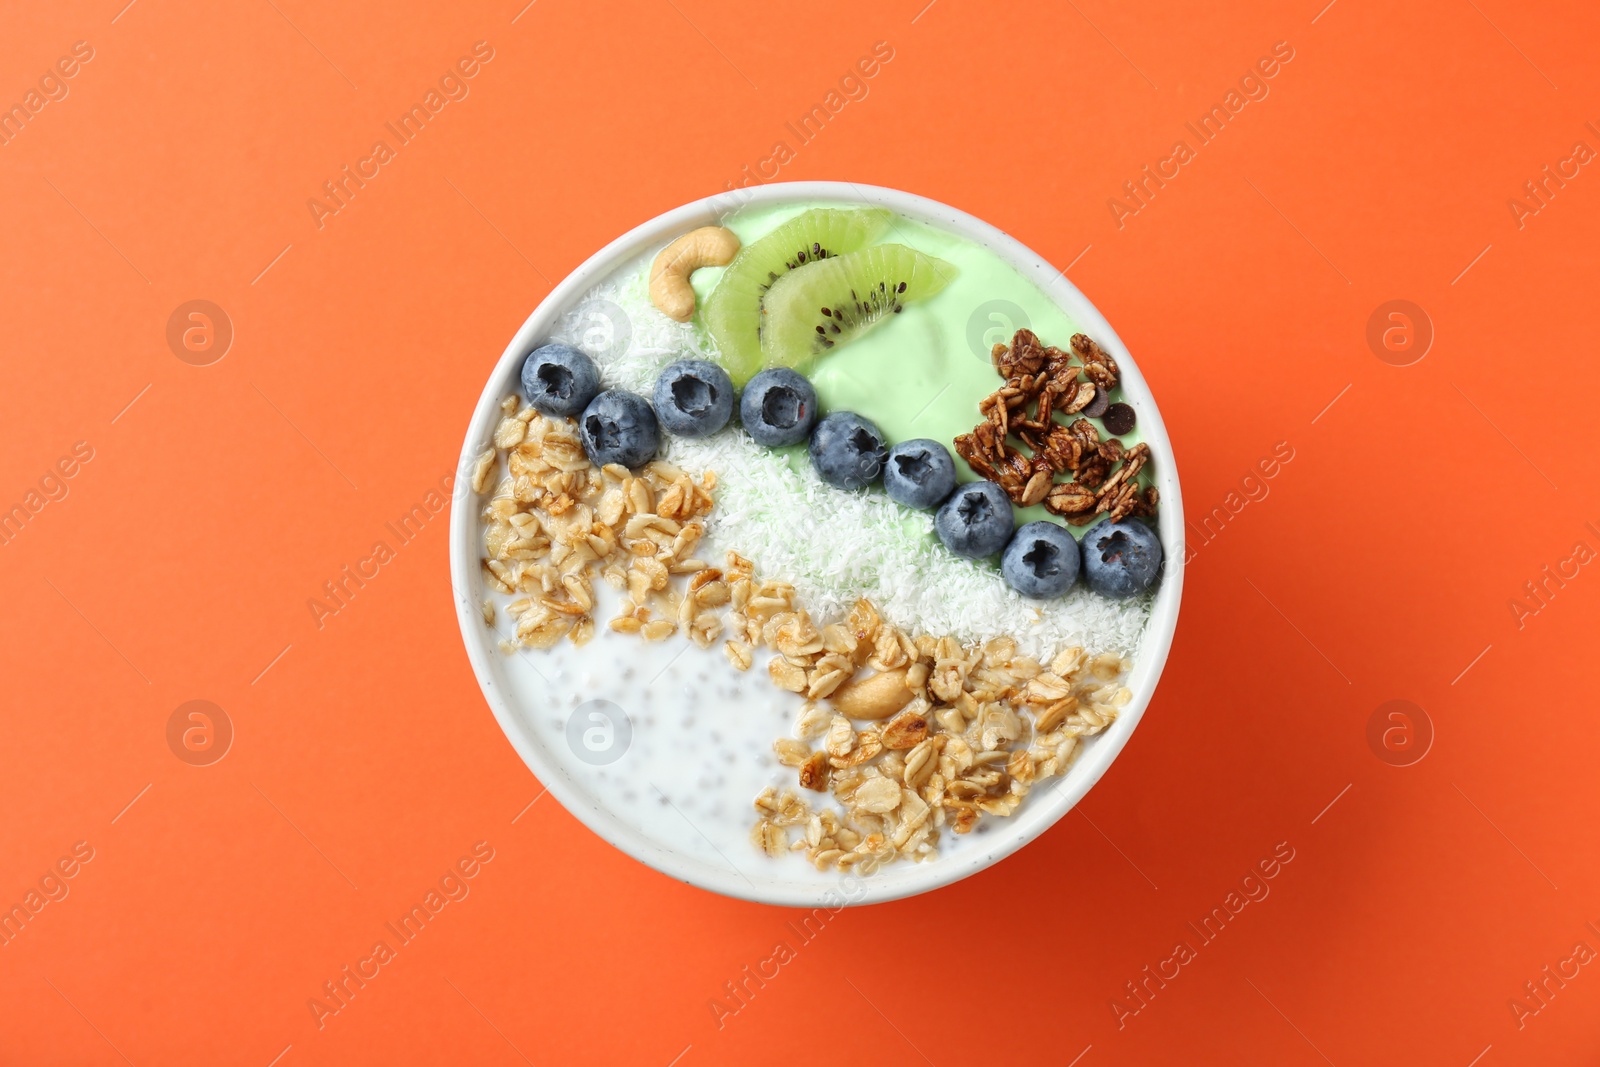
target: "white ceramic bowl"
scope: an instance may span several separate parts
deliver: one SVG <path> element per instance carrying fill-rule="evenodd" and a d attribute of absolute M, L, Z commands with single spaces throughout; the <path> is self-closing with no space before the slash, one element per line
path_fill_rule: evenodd
<path fill-rule="evenodd" d="M 487 592 L 481 574 L 483 500 L 460 477 L 452 506 L 450 548 L 453 590 L 467 653 L 486 699 L 512 745 L 553 796 L 598 835 L 637 860 L 686 883 L 731 896 L 785 906 L 810 907 L 883 902 L 924 892 L 959 880 L 1002 859 L 1040 835 L 1073 807 L 1103 775 L 1141 720 L 1166 662 L 1178 615 L 1184 571 L 1182 498 L 1170 442 L 1157 406 L 1133 358 L 1095 306 L 1055 268 L 1030 249 L 989 224 L 943 204 L 905 192 L 850 183 L 800 182 L 771 184 L 697 201 L 664 213 L 615 240 L 576 269 L 541 302 L 511 340 L 491 374 L 469 423 L 458 471 L 469 472 L 476 456 L 489 446 L 502 398 L 517 390 L 523 357 L 587 291 L 623 264 L 697 226 L 713 224 L 732 209 L 792 200 L 876 204 L 960 235 L 993 251 L 1034 283 L 1119 360 L 1125 394 L 1137 410 L 1160 494 L 1159 530 L 1166 553 L 1165 571 L 1128 685 L 1134 695 L 1110 728 L 1086 744 L 1067 775 L 1035 790 L 1012 818 L 994 819 L 981 847 L 967 847 L 929 862 L 889 864 L 869 876 L 836 873 L 820 877 L 798 856 L 772 862 L 756 854 L 736 872 L 670 847 L 610 811 L 566 767 L 571 764 L 533 726 L 533 717 L 554 707 L 529 707 L 507 683 L 508 659 L 480 611 Z"/>

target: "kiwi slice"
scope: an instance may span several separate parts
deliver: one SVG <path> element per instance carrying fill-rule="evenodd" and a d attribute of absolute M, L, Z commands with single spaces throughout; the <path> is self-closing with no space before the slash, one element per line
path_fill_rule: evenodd
<path fill-rule="evenodd" d="M 774 281 L 764 301 L 761 340 L 762 357 L 767 365 L 798 366 L 851 340 L 902 310 L 905 305 L 935 295 L 956 275 L 953 265 L 901 244 L 881 244 L 797 268 Z"/>
<path fill-rule="evenodd" d="M 784 223 L 765 236 L 744 246 L 731 262 L 704 303 L 702 318 L 719 351 L 722 363 L 736 384 L 741 385 L 763 365 L 759 335 L 762 318 L 761 304 L 770 286 L 789 271 L 866 246 L 887 230 L 892 214 L 883 208 L 812 208 Z"/>

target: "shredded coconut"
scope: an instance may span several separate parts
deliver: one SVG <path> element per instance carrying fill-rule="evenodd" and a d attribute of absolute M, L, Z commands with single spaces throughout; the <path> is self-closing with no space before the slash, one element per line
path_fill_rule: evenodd
<path fill-rule="evenodd" d="M 708 438 L 693 439 L 663 434 L 662 458 L 689 471 L 716 471 L 719 503 L 707 526 L 707 538 L 754 561 L 760 575 L 790 581 L 821 624 L 841 619 L 856 600 L 865 596 L 894 626 L 913 634 L 954 635 L 969 642 L 1010 635 L 1024 653 L 1046 660 L 1069 645 L 1135 657 L 1151 608 L 1153 594 L 1120 601 L 1100 597 L 1080 585 L 1054 601 L 1029 601 L 1008 588 L 994 565 L 951 554 L 933 534 L 931 515 L 906 509 L 879 491 L 845 492 L 825 484 L 808 465 L 796 471 L 786 455 L 758 444 L 736 424 Z M 650 305 L 647 289 L 647 257 L 641 257 L 586 293 L 557 323 L 550 338 L 578 346 L 595 358 L 607 387 L 621 387 L 648 397 L 662 368 L 680 358 L 713 358 L 694 325 L 674 322 Z"/>

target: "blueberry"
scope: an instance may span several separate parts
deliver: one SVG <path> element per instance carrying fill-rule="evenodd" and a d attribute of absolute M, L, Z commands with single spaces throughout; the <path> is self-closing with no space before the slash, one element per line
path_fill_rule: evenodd
<path fill-rule="evenodd" d="M 723 428 L 732 416 L 734 388 L 730 377 L 719 365 L 703 360 L 680 360 L 667 367 L 658 378 L 653 391 L 653 405 L 662 427 L 670 433 L 695 438 L 708 436 Z"/>
<path fill-rule="evenodd" d="M 805 377 L 787 368 L 772 368 L 756 374 L 745 387 L 740 401 L 740 414 L 744 427 L 758 443 L 771 447 L 777 447 L 795 444 L 806 439 L 817 421 L 817 399 L 815 390 Z"/>
<path fill-rule="evenodd" d="M 809 452 L 813 467 L 824 481 L 840 489 L 855 490 L 864 488 L 877 480 L 882 473 L 888 452 L 886 441 L 876 425 L 853 412 L 834 412 L 822 419 L 817 425 L 810 439 Z"/>
<path fill-rule="evenodd" d="M 1081 541 L 1083 569 L 1087 583 L 1094 592 L 1106 597 L 1120 599 L 1131 597 L 1148 590 L 1155 583 L 1163 558 L 1162 546 L 1156 533 L 1141 522 L 1127 520 L 1120 522 L 1102 522 L 1092 527 Z"/>
<path fill-rule="evenodd" d="M 913 439 L 896 445 L 889 451 L 883 475 L 885 489 L 890 497 L 905 506 L 927 510 L 935 508 L 947 498 L 955 486 L 956 476 L 954 464 L 948 449 L 939 442 L 929 439 Z"/>
<path fill-rule="evenodd" d="M 1055 522 L 1035 521 L 1022 525 L 1003 552 L 1001 563 L 1002 573 L 1007 583 L 1023 596 L 1039 599 L 1059 597 L 1076 581 L 1080 568 L 1080 552 L 1078 544 L 1065 528 Z"/>
<path fill-rule="evenodd" d="M 644 398 L 636 394 L 620 390 L 607 390 L 594 398 L 584 411 L 579 421 L 581 434 L 588 457 L 594 465 L 617 464 L 631 469 L 641 467 L 655 456 L 659 445 L 660 432 L 656 415 Z"/>
<path fill-rule="evenodd" d="M 531 405 L 542 413 L 557 416 L 573 416 L 584 410 L 600 390 L 600 373 L 591 357 L 568 345 L 551 342 L 537 348 L 527 357 L 521 372 L 522 388 Z"/>
<path fill-rule="evenodd" d="M 980 480 L 959 485 L 935 515 L 935 528 L 942 542 L 954 553 L 973 558 L 984 558 L 999 552 L 1013 534 L 1014 522 L 1010 501 L 1004 491 L 995 482 Z"/>

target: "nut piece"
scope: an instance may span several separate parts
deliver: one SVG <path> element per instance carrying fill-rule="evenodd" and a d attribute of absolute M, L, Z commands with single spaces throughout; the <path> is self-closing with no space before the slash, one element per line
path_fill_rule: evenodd
<path fill-rule="evenodd" d="M 881 719 L 889 717 L 906 705 L 915 695 L 905 684 L 907 668 L 901 668 L 875 673 L 863 678 L 858 678 L 841 685 L 831 693 L 828 699 L 841 714 L 857 719 Z"/>
<path fill-rule="evenodd" d="M 649 293 L 652 304 L 669 317 L 680 322 L 687 322 L 695 311 L 695 296 L 688 277 L 701 266 L 726 266 L 740 249 L 740 239 L 729 229 L 709 226 L 699 228 L 681 236 L 663 249 L 653 262 L 649 284 Z"/>

